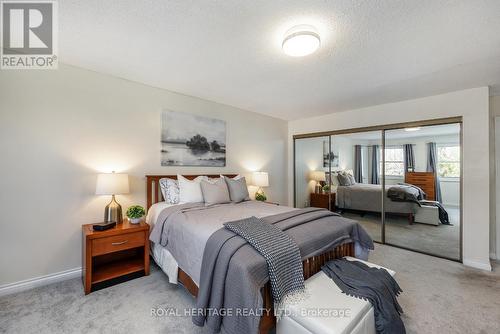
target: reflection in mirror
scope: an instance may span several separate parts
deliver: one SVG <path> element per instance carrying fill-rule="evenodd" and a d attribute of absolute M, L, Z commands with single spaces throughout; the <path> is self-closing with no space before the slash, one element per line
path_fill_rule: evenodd
<path fill-rule="evenodd" d="M 461 260 L 461 158 L 460 123 L 446 124 L 350 133 L 299 139 L 294 140 L 295 207 L 320 207 L 341 213 L 345 217 L 358 221 L 371 236 L 376 241 L 450 259 Z"/>
<path fill-rule="evenodd" d="M 325 137 L 316 137 L 312 138 L 296 139 L 294 148 L 295 156 L 295 207 L 302 208 L 312 206 L 330 209 L 330 200 L 328 183 L 325 177 L 330 170 L 329 159 L 326 155 L 330 144 L 328 135 Z"/>
<path fill-rule="evenodd" d="M 331 136 L 332 157 L 331 166 L 331 173 L 326 177 L 332 181 L 331 191 L 335 201 L 337 211 L 341 212 L 343 216 L 358 221 L 366 230 L 375 241 L 381 241 L 381 232 L 382 192 L 380 172 L 380 164 L 381 130 Z"/>
<path fill-rule="evenodd" d="M 391 244 L 451 259 L 460 259 L 460 124 L 445 124 L 392 130 L 385 131 L 385 179 L 387 195 L 386 201 L 385 232 L 385 242 Z"/>

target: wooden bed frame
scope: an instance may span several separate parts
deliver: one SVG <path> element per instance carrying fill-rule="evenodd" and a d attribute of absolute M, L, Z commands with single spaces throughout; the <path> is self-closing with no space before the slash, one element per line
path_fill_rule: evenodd
<path fill-rule="evenodd" d="M 303 261 L 303 269 L 304 279 L 307 279 L 320 271 L 322 266 L 328 261 L 334 259 L 346 256 L 350 256 L 354 257 L 354 243 L 346 243 L 319 255 L 308 258 Z M 259 327 L 259 334 L 267 334 L 271 329 L 275 327 L 276 321 L 274 314 L 273 305 L 274 305 L 269 281 L 261 290 L 263 301 L 263 307 L 265 311 L 262 316 Z M 166 178 L 177 179 L 177 175 L 146 175 L 147 183 L 147 210 L 154 204 L 163 200 L 159 183 L 160 178 Z M 178 281 L 188 290 L 190 294 L 196 297 L 198 293 L 198 287 L 194 282 L 189 275 L 179 268 L 178 271 Z M 200 175 L 182 175 L 188 179 L 193 179 Z M 237 174 L 222 174 L 228 177 L 235 177 Z M 217 175 L 206 175 L 211 178 L 216 178 L 220 176 L 218 173 Z"/>

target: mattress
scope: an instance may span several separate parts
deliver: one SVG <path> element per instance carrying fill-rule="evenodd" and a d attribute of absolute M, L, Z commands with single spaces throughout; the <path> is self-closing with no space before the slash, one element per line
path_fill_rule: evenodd
<path fill-rule="evenodd" d="M 163 209 L 174 206 L 176 204 L 170 204 L 166 202 L 162 201 L 164 202 L 159 202 L 152 205 L 148 210 L 148 212 L 146 218 L 146 223 L 150 225 L 151 229 L 153 228 L 155 223 L 157 220 L 159 215 L 162 211 Z"/>

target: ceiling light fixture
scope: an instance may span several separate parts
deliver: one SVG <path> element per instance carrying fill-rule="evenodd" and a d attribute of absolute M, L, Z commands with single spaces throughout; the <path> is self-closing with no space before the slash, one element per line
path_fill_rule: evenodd
<path fill-rule="evenodd" d="M 405 128 L 405 131 L 409 132 L 418 131 L 422 128 L 418 127 L 408 127 L 410 128 Z"/>
<path fill-rule="evenodd" d="M 300 57 L 308 55 L 313 53 L 319 48 L 320 44 L 320 37 L 317 31 L 313 26 L 307 25 L 298 25 L 288 30 L 285 34 L 282 45 L 282 48 L 285 54 L 294 57 Z"/>

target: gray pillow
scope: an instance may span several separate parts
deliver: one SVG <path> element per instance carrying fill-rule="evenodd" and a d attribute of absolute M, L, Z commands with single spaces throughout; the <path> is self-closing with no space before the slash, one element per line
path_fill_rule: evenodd
<path fill-rule="evenodd" d="M 231 201 L 238 203 L 244 201 L 250 200 L 250 198 L 246 182 L 245 177 L 242 177 L 238 179 L 232 179 L 225 177 L 224 180 L 226 181 L 230 196 Z"/>
<path fill-rule="evenodd" d="M 206 206 L 217 204 L 221 204 L 230 202 L 229 190 L 227 185 L 223 178 L 220 178 L 215 181 L 209 182 L 211 181 L 202 180 L 200 184 L 204 200 Z"/>
<path fill-rule="evenodd" d="M 348 173 L 348 177 L 350 181 L 350 185 L 354 185 L 356 184 L 356 180 L 355 180 L 354 176 L 353 176 L 349 174 Z"/>
<path fill-rule="evenodd" d="M 341 174 L 339 173 L 337 177 L 338 177 L 339 184 L 342 186 L 348 186 L 352 185 L 350 180 L 349 176 L 345 174 Z"/>

